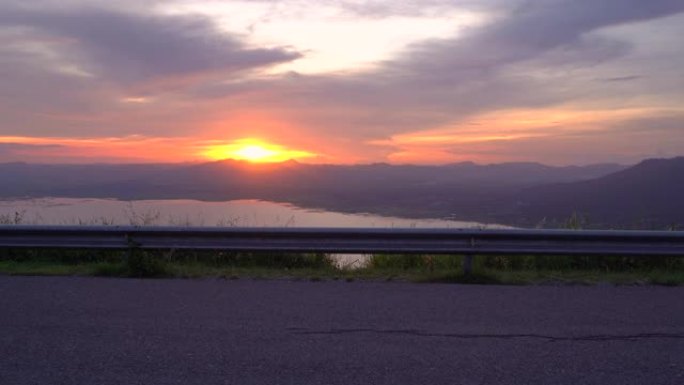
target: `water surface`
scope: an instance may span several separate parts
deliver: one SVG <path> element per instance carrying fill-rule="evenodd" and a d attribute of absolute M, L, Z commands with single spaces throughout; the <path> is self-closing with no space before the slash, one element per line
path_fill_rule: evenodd
<path fill-rule="evenodd" d="M 284 203 L 255 200 L 238 200 L 219 202 L 211 202 L 192 200 L 153 200 L 125 201 L 105 199 L 43 198 L 20 200 L 0 200 L 0 224 L 16 223 L 21 224 L 52 225 L 126 225 L 149 226 L 217 226 L 240 227 L 359 227 L 382 228 L 405 227 L 424 228 L 463 228 L 484 227 L 482 223 L 437 219 L 417 219 L 390 217 L 368 214 L 353 214 L 307 209 Z M 369 256 L 357 254 L 335 254 L 331 256 L 338 266 L 349 268 L 361 267 L 369 262 Z M 497 225 L 487 225 L 486 227 L 502 227 Z"/>
<path fill-rule="evenodd" d="M 352 214 L 302 208 L 290 204 L 256 200 L 238 200 L 219 202 L 212 202 L 192 200 L 151 200 L 125 201 L 105 199 L 42 198 L 19 200 L 0 200 L 0 222 L 11 222 L 18 221 L 24 224 L 64 225 L 84 224 L 89 225 L 149 225 L 257 227 L 368 227 L 381 228 L 404 227 L 429 228 L 462 228 L 485 227 L 482 223 L 439 219 L 418 219 L 391 217 L 368 214 Z M 487 225 L 487 227 L 501 227 L 494 225 Z"/>

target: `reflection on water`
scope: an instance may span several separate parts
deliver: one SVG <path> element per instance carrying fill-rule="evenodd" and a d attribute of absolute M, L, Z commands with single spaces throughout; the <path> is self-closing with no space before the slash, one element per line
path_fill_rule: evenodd
<path fill-rule="evenodd" d="M 301 208 L 288 204 L 254 200 L 240 200 L 220 202 L 210 202 L 191 200 L 160 200 L 126 201 L 99 199 L 45 198 L 22 200 L 0 200 L 0 224 L 16 223 L 25 224 L 60 225 L 77 225 L 200 226 L 245 227 L 370 227 L 381 228 L 404 227 L 427 228 L 461 228 L 484 227 L 481 223 L 433 219 L 412 219 L 389 217 L 367 214 L 348 214 Z M 369 255 L 351 254 L 336 254 L 331 256 L 338 266 L 344 268 L 357 268 L 366 265 L 369 260 Z M 503 227 L 496 225 L 488 225 L 487 227 Z"/>
<path fill-rule="evenodd" d="M 125 201 L 102 199 L 44 198 L 23 200 L 0 200 L 0 222 L 12 222 L 18 218 L 22 224 L 69 225 L 81 224 L 96 225 L 154 225 L 195 226 L 258 227 L 366 227 L 385 228 L 400 227 L 441 228 L 461 228 L 484 227 L 481 223 L 434 219 L 412 219 L 363 214 L 349 214 L 301 208 L 289 204 L 255 200 L 241 200 L 218 202 L 211 202 L 191 200 L 159 200 Z M 487 225 L 487 227 L 501 227 L 494 225 Z"/>

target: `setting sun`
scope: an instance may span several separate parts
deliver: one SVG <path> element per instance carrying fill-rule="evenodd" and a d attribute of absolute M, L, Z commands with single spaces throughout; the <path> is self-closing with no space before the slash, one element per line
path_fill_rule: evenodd
<path fill-rule="evenodd" d="M 282 146 L 268 143 L 255 139 L 241 139 L 230 144 L 210 146 L 203 153 L 204 156 L 215 160 L 226 159 L 244 160 L 257 163 L 280 162 L 292 159 L 298 159 L 312 157 L 316 155 L 306 151 L 288 149 Z"/>
<path fill-rule="evenodd" d="M 242 148 L 234 152 L 234 155 L 238 156 L 239 158 L 244 159 L 251 161 L 263 161 L 275 157 L 279 155 L 278 151 L 272 150 L 259 145 L 250 145 Z"/>

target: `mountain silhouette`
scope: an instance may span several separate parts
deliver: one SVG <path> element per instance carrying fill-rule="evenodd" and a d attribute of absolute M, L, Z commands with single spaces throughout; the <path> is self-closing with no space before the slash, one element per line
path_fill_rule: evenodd
<path fill-rule="evenodd" d="M 629 168 L 596 179 L 567 183 L 560 183 L 533 187 L 524 190 L 517 194 L 517 210 L 514 214 L 528 224 L 544 220 L 558 224 L 574 213 L 584 216 L 588 224 L 598 227 L 662 228 L 669 225 L 684 224 L 684 156 L 670 159 L 649 159 Z"/>
<path fill-rule="evenodd" d="M 151 164 L 131 165 L 109 164 L 71 165 L 43 165 L 20 163 L 0 164 L 0 198 L 51 197 L 138 199 L 187 199 L 210 200 L 260 199 L 291 203 L 305 207 L 345 212 L 363 212 L 411 217 L 447 218 L 522 226 L 562 227 L 567 218 L 575 214 L 585 218 L 588 227 L 611 228 L 664 228 L 684 221 L 684 157 L 669 159 L 650 159 L 631 167 L 612 164 L 558 167 L 532 163 L 507 163 L 484 165 L 466 162 L 438 166 L 374 164 L 358 165 L 314 165 L 291 161 L 267 164 L 256 164 L 243 161 L 227 160 L 196 164 Z"/>

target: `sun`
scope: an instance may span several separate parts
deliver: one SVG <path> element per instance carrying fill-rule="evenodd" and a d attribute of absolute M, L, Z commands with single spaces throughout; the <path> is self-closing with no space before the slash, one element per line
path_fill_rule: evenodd
<path fill-rule="evenodd" d="M 215 145 L 209 146 L 204 150 L 202 155 L 208 158 L 216 160 L 227 159 L 243 160 L 255 163 L 267 163 L 287 161 L 287 160 L 311 157 L 316 155 L 306 151 L 288 149 L 282 146 L 274 144 L 270 144 L 264 141 L 250 138 L 251 139 L 240 139 L 229 144 Z"/>
<path fill-rule="evenodd" d="M 233 153 L 238 159 L 242 159 L 254 162 L 267 161 L 272 158 L 279 158 L 279 151 L 273 150 L 260 145 L 247 145 L 233 152 Z"/>

